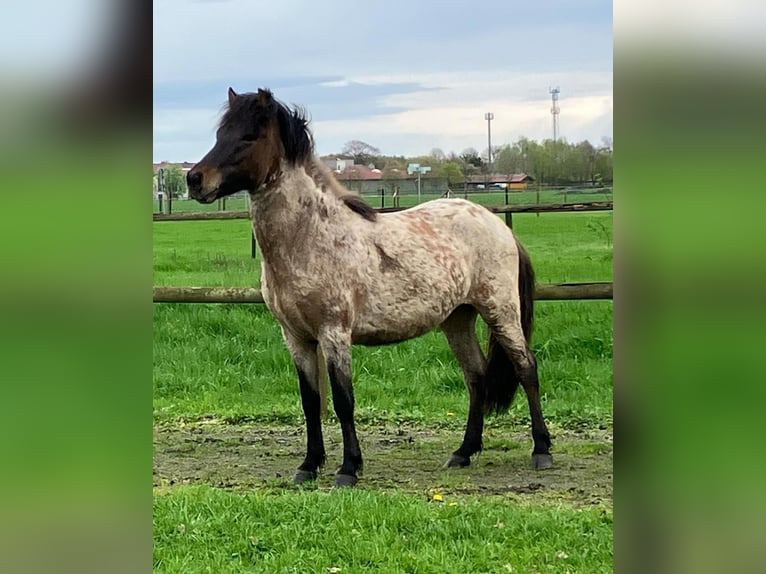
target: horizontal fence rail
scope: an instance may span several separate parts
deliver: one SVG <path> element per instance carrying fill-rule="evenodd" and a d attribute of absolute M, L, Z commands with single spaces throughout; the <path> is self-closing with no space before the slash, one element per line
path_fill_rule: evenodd
<path fill-rule="evenodd" d="M 546 213 L 569 212 L 604 211 L 613 209 L 613 201 L 602 201 L 598 202 L 567 203 L 549 204 L 526 204 L 491 206 L 484 206 L 492 212 L 497 214 L 508 213 Z M 203 220 L 250 219 L 250 212 L 246 210 L 231 211 L 189 212 L 181 212 L 168 214 L 158 213 L 153 213 L 153 221 L 178 221 Z M 383 208 L 375 208 L 380 214 L 405 210 L 410 207 L 387 207 Z"/>
<path fill-rule="evenodd" d="M 236 287 L 189 287 L 155 286 L 153 290 L 153 303 L 240 303 L 263 304 L 264 300 L 261 292 L 258 288 Z M 535 300 L 613 300 L 613 282 L 584 282 L 582 283 L 564 283 L 542 284 L 536 285 L 535 294 Z"/>

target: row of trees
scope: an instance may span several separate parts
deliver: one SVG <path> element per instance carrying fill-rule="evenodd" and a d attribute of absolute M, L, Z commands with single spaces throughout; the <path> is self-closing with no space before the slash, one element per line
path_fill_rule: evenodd
<path fill-rule="evenodd" d="M 348 141 L 342 151 L 342 155 L 353 157 L 355 163 L 376 167 L 382 170 L 385 178 L 393 178 L 401 175 L 408 163 L 418 163 L 432 167 L 431 176 L 446 177 L 451 185 L 462 183 L 469 176 L 492 173 L 507 176 L 517 173 L 526 173 L 533 176 L 538 182 L 548 185 L 568 185 L 588 182 L 595 185 L 611 183 L 613 178 L 612 151 L 612 140 L 604 137 L 598 148 L 586 140 L 578 143 L 570 143 L 563 139 L 555 141 L 548 139 L 539 142 L 523 137 L 514 143 L 493 147 L 491 166 L 488 161 L 488 149 L 480 153 L 475 148 L 467 148 L 459 154 L 452 152 L 445 154 L 441 149 L 435 148 L 426 156 L 411 157 L 382 155 L 378 148 L 359 140 Z"/>
<path fill-rule="evenodd" d="M 612 153 L 612 139 L 604 138 L 601 146 L 596 147 L 586 140 L 572 145 L 565 140 L 555 140 L 547 139 L 540 142 L 523 138 L 513 144 L 507 144 L 493 151 L 493 172 L 507 175 L 515 173 L 528 173 L 544 183 L 552 185 L 564 185 L 588 182 L 592 184 L 611 183 L 613 178 Z"/>
<path fill-rule="evenodd" d="M 547 139 L 540 142 L 521 137 L 516 143 L 493 147 L 492 165 L 488 163 L 487 148 L 481 154 L 475 148 L 467 148 L 459 154 L 452 152 L 446 154 L 440 149 L 434 147 L 429 155 L 412 157 L 383 155 L 378 148 L 359 140 L 347 142 L 340 155 L 353 158 L 355 163 L 375 167 L 382 170 L 384 179 L 393 179 L 406 176 L 407 164 L 414 163 L 430 166 L 433 170 L 426 176 L 447 178 L 450 185 L 461 185 L 467 177 L 490 173 L 507 176 L 517 173 L 526 173 L 533 176 L 537 182 L 547 185 L 570 185 L 588 182 L 595 185 L 612 183 L 613 176 L 611 139 L 603 138 L 600 146 L 596 147 L 586 140 L 575 144 L 562 140 L 555 141 Z M 164 168 L 164 191 L 179 196 L 186 191 L 185 178 L 180 165 L 170 165 Z"/>

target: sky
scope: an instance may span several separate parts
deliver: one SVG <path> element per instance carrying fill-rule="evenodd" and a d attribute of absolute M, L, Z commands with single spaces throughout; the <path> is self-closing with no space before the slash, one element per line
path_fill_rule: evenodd
<path fill-rule="evenodd" d="M 283 103 L 300 105 L 308 112 L 318 155 L 338 154 L 348 140 L 361 140 L 380 149 L 386 155 L 424 156 L 436 147 L 447 153 L 472 147 L 480 151 L 487 149 L 486 111 L 495 114 L 491 126 L 493 147 L 515 141 L 521 136 L 539 140 L 552 137 L 551 87 L 559 87 L 559 134 L 568 141 L 599 144 L 603 137 L 612 137 L 612 2 L 603 0 L 549 1 L 484 0 L 480 3 L 446 0 L 363 2 L 347 0 L 162 0 L 154 2 L 154 66 L 153 161 L 198 161 L 212 146 L 229 85 L 241 93 L 267 86 Z"/>

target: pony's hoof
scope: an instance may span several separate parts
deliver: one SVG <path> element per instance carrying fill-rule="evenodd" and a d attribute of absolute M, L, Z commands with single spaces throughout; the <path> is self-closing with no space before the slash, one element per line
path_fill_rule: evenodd
<path fill-rule="evenodd" d="M 452 454 L 446 463 L 445 462 L 444 468 L 460 468 L 469 466 L 471 462 L 469 457 L 465 457 L 461 455 Z"/>
<path fill-rule="evenodd" d="M 310 481 L 316 480 L 317 476 L 317 472 L 299 469 L 296 472 L 293 479 L 294 484 L 301 484 Z"/>
<path fill-rule="evenodd" d="M 334 481 L 334 485 L 337 487 L 349 487 L 354 486 L 358 482 L 358 478 L 356 476 L 344 474 L 337 474 Z"/>
<path fill-rule="evenodd" d="M 542 470 L 551 468 L 553 466 L 552 455 L 545 453 L 547 454 L 532 454 L 532 461 L 533 465 L 536 470 Z"/>

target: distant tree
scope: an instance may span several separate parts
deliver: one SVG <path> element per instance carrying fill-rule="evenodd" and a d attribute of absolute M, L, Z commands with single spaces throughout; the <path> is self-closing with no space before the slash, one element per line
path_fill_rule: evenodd
<path fill-rule="evenodd" d="M 444 161 L 446 157 L 444 152 L 442 149 L 438 148 L 433 148 L 430 153 L 430 157 L 434 160 L 440 162 Z"/>
<path fill-rule="evenodd" d="M 475 148 L 466 148 L 460 155 L 461 160 L 466 164 L 470 164 L 475 168 L 481 168 L 484 163 L 482 159 L 479 155 Z"/>
<path fill-rule="evenodd" d="M 596 157 L 594 169 L 593 182 L 605 182 L 612 183 L 613 179 L 613 158 L 611 149 L 600 148 Z"/>
<path fill-rule="evenodd" d="M 490 165 L 490 158 L 491 162 L 493 171 L 495 171 L 495 162 L 498 154 L 502 146 L 493 146 L 491 149 L 491 159 L 490 156 L 490 148 L 484 148 L 481 153 L 480 156 L 483 162 L 483 164 L 488 170 Z"/>
<path fill-rule="evenodd" d="M 541 176 L 541 181 L 546 184 L 553 185 L 557 182 L 558 177 L 556 164 L 556 156 L 558 147 L 552 139 L 546 139 L 542 141 L 540 153 L 538 160 L 542 175 Z"/>
<path fill-rule="evenodd" d="M 493 172 L 508 176 L 517 173 L 531 174 L 539 183 L 546 185 L 570 185 L 589 181 L 595 184 L 599 182 L 612 183 L 612 140 L 608 137 L 603 138 L 600 146 L 596 147 L 586 140 L 575 144 L 564 139 L 535 141 L 522 136 L 516 142 L 499 145 L 493 148 Z M 487 166 L 487 148 L 480 155 L 475 148 L 469 147 L 458 154 L 453 151 L 446 153 L 438 148 L 433 148 L 429 155 L 407 157 L 374 155 L 378 149 L 357 140 L 346 144 L 344 151 L 346 156 L 354 157 L 356 162 L 368 165 L 374 161 L 375 166 L 382 170 L 384 179 L 397 179 L 406 176 L 406 166 L 412 162 L 433 168 L 428 176 L 446 178 L 450 185 L 460 184 L 467 177 L 482 173 Z"/>
<path fill-rule="evenodd" d="M 353 140 L 346 142 L 341 153 L 352 156 L 355 163 L 365 165 L 372 163 L 381 153 L 380 149 L 360 140 Z"/>
<path fill-rule="evenodd" d="M 500 174 L 508 176 L 512 175 L 521 171 L 522 160 L 520 148 L 516 145 L 505 145 L 500 148 L 495 150 L 494 171 Z"/>
<path fill-rule="evenodd" d="M 385 170 L 391 170 L 395 169 L 402 170 L 406 169 L 407 162 L 406 158 L 402 157 L 390 156 L 383 156 L 379 158 L 380 162 L 379 168 Z"/>
<path fill-rule="evenodd" d="M 577 163 L 578 181 L 583 182 L 588 181 L 595 183 L 594 177 L 596 160 L 598 153 L 594 147 L 589 141 L 585 140 L 577 144 L 575 151 L 575 155 L 577 159 Z"/>
<path fill-rule="evenodd" d="M 465 177 L 459 163 L 454 161 L 448 161 L 441 166 L 442 172 L 447 179 L 450 186 L 464 182 Z"/>
<path fill-rule="evenodd" d="M 186 184 L 185 177 L 181 168 L 179 165 L 170 165 L 170 166 L 163 168 L 165 173 L 165 184 L 167 193 L 172 194 L 174 198 L 183 195 L 186 190 Z"/>

